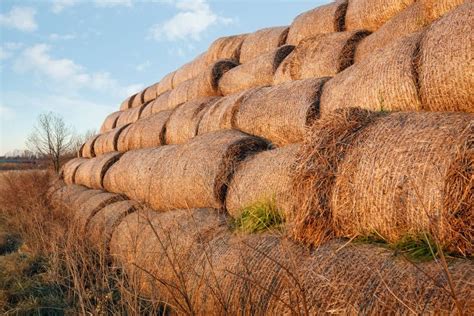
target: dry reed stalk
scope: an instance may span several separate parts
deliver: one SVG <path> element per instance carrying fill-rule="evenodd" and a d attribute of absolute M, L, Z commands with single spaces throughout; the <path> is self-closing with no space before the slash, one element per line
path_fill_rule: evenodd
<path fill-rule="evenodd" d="M 416 55 L 418 54 L 422 33 L 416 33 L 394 42 L 370 55 L 367 59 L 355 64 L 338 74 L 325 85 L 321 99 L 321 114 L 324 115 L 338 108 L 357 107 L 373 110 L 391 111 L 402 110 L 414 111 L 421 110 L 421 103 L 418 93 L 418 78 L 415 65 Z"/>
<path fill-rule="evenodd" d="M 66 184 L 74 184 L 75 182 L 75 177 L 78 167 L 83 163 L 89 160 L 85 158 L 75 158 L 70 160 L 62 166 L 60 173 L 60 177 L 63 179 Z"/>
<path fill-rule="evenodd" d="M 444 15 L 463 3 L 467 3 L 472 0 L 467 1 L 463 0 L 418 0 L 422 5 L 424 9 L 424 12 L 428 19 L 433 21 Z"/>
<path fill-rule="evenodd" d="M 120 107 L 120 111 L 124 111 L 131 108 L 132 106 L 133 100 L 137 95 L 138 94 L 133 94 L 133 95 L 129 97 L 121 103 Z"/>
<path fill-rule="evenodd" d="M 424 108 L 433 111 L 459 111 L 474 112 L 474 95 L 471 90 L 474 85 L 474 67 L 472 49 L 474 21 L 474 3 L 471 1 L 458 7 L 431 25 L 426 32 L 421 42 L 420 48 L 419 75 L 421 100 Z"/>
<path fill-rule="evenodd" d="M 93 148 L 95 156 L 100 156 L 100 155 L 115 151 L 118 151 L 118 142 L 121 136 L 128 128 L 132 124 L 126 124 L 119 127 L 114 128 L 114 129 L 107 132 L 99 135 L 95 140 L 93 144 Z M 137 123 L 132 123 L 135 124 Z"/>
<path fill-rule="evenodd" d="M 172 112 L 173 111 L 162 111 L 145 118 L 141 119 L 134 123 L 127 126 L 127 127 L 120 135 L 117 141 L 117 150 L 121 152 L 125 152 L 130 150 L 137 149 L 155 147 L 165 145 L 166 124 Z"/>
<path fill-rule="evenodd" d="M 88 160 L 80 165 L 76 172 L 75 178 L 75 184 L 83 185 L 89 188 L 99 189 L 103 189 L 103 180 L 106 173 L 109 168 L 120 159 L 121 154 L 117 152 L 111 152 Z"/>
<path fill-rule="evenodd" d="M 236 35 L 218 38 L 211 44 L 207 51 L 206 56 L 206 60 L 209 65 L 219 60 L 224 59 L 229 59 L 235 62 L 239 62 L 240 56 L 241 46 L 247 35 L 248 34 L 239 34 L 241 35 Z"/>
<path fill-rule="evenodd" d="M 219 81 L 219 90 L 224 95 L 228 95 L 233 94 L 256 87 L 272 85 L 273 77 L 279 65 L 293 50 L 295 46 L 289 45 L 285 45 L 275 49 L 271 52 L 265 53 L 257 57 L 226 72 Z"/>
<path fill-rule="evenodd" d="M 319 78 L 315 79 L 308 79 L 289 82 L 271 87 L 264 87 L 252 93 L 240 103 L 236 111 L 233 119 L 234 123 L 233 127 L 250 134 L 259 136 L 268 139 L 277 146 L 281 146 L 291 143 L 301 142 L 306 129 L 313 121 L 319 117 L 319 105 L 322 87 L 328 78 Z"/>
<path fill-rule="evenodd" d="M 108 131 L 111 130 L 116 127 L 116 124 L 119 117 L 122 113 L 122 111 L 117 111 L 108 115 L 104 121 L 100 129 L 100 133 L 103 133 Z"/>
<path fill-rule="evenodd" d="M 414 0 L 361 0 L 355 1 L 353 0 L 348 3 L 345 19 L 345 26 L 347 30 L 356 30 L 365 29 L 374 32 L 393 17 L 410 5 L 416 1 Z"/>
<path fill-rule="evenodd" d="M 97 135 L 90 137 L 81 147 L 80 153 L 81 152 L 80 156 L 86 158 L 92 158 L 96 156 L 96 154 L 94 151 L 94 146 L 95 142 L 97 139 L 101 134 L 97 134 Z"/>
<path fill-rule="evenodd" d="M 170 72 L 172 73 L 169 73 L 161 79 L 156 88 L 156 93 L 157 97 L 164 93 L 173 89 L 174 88 L 173 83 L 173 78 L 175 74 L 175 72 Z"/>
<path fill-rule="evenodd" d="M 255 32 L 248 34 L 244 40 L 241 47 L 240 58 L 240 63 L 243 64 L 248 62 L 254 59 L 263 54 L 270 52 L 279 47 L 285 44 L 289 29 L 289 26 L 281 26 L 277 27 L 273 27 L 261 29 Z"/>
<path fill-rule="evenodd" d="M 200 73 L 204 72 L 206 68 L 209 64 L 207 61 L 207 57 L 206 52 L 196 57 L 194 60 L 185 64 L 179 68 L 175 71 L 175 75 L 173 77 L 173 87 L 177 87 L 181 83 L 187 80 L 197 77 Z"/>
<path fill-rule="evenodd" d="M 321 6 L 298 15 L 293 21 L 290 27 L 286 43 L 297 46 L 303 39 L 312 37 L 318 34 L 322 34 L 345 31 L 344 21 L 347 7 L 347 1 L 336 1 L 336 2 Z"/>
<path fill-rule="evenodd" d="M 183 104 L 174 110 L 171 114 L 166 124 L 166 144 L 181 144 L 186 142 L 193 137 L 197 136 L 199 124 L 206 111 L 215 103 L 221 99 L 218 97 L 203 97 Z"/>
<path fill-rule="evenodd" d="M 294 144 L 280 148 L 266 151 L 254 155 L 248 158 L 239 165 L 230 183 L 225 202 L 226 209 L 231 216 L 235 218 L 239 217 L 244 208 L 260 203 L 275 203 L 276 207 L 285 215 L 294 209 L 293 201 L 293 197 L 290 193 L 292 172 L 292 166 L 295 162 L 297 153 L 300 149 L 300 144 Z"/>
<path fill-rule="evenodd" d="M 295 49 L 280 65 L 275 74 L 274 80 L 274 84 L 301 79 L 326 77 L 335 75 L 353 64 L 355 51 L 358 43 L 370 33 L 363 31 L 355 31 L 351 32 L 341 32 L 326 34 L 321 34 L 301 41 Z"/>
<path fill-rule="evenodd" d="M 144 105 L 138 106 L 122 112 L 122 113 L 119 117 L 116 122 L 116 128 L 119 127 L 132 123 L 136 122 L 141 116 L 141 114 L 144 109 L 147 105 L 145 103 Z"/>

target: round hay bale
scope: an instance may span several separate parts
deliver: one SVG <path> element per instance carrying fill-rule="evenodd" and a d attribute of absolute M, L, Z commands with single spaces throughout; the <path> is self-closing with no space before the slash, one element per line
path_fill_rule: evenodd
<path fill-rule="evenodd" d="M 370 55 L 367 59 L 353 65 L 335 76 L 325 85 L 321 99 L 321 114 L 323 115 L 338 108 L 351 107 L 359 107 L 372 110 L 392 111 L 401 110 L 416 111 L 421 109 L 421 103 L 418 93 L 418 78 L 414 63 L 419 50 L 419 43 L 422 37 L 422 33 L 416 33 L 394 42 Z"/>
<path fill-rule="evenodd" d="M 143 101 L 144 99 L 144 104 L 146 104 L 156 99 L 157 95 L 157 87 L 159 84 L 160 83 L 156 83 L 148 87 L 144 90 Z"/>
<path fill-rule="evenodd" d="M 274 144 L 278 146 L 282 146 L 286 144 L 301 142 L 306 129 L 313 121 L 319 117 L 319 103 L 323 84 L 327 81 L 327 78 L 317 78 L 294 81 L 271 87 L 264 87 L 253 93 L 243 100 L 235 112 L 234 119 L 234 127 L 250 134 L 259 136 L 269 140 Z"/>
<path fill-rule="evenodd" d="M 122 113 L 122 111 L 117 111 L 108 115 L 104 121 L 100 129 L 100 133 L 103 133 L 108 131 L 111 130 L 116 127 L 116 124 L 119 117 Z"/>
<path fill-rule="evenodd" d="M 421 100 L 424 108 L 433 111 L 461 111 L 474 112 L 474 95 L 471 90 L 474 85 L 474 67 L 472 50 L 474 21 L 474 2 L 469 2 L 458 7 L 431 25 L 425 34 L 421 42 L 421 55 L 418 69 L 419 75 Z"/>
<path fill-rule="evenodd" d="M 219 82 L 222 76 L 228 71 L 238 65 L 230 60 L 220 60 L 206 68 L 204 72 L 200 73 L 197 77 L 193 78 L 181 83 L 170 92 L 168 103 L 170 108 L 175 108 L 181 104 L 201 97 L 221 95 L 219 88 Z"/>
<path fill-rule="evenodd" d="M 289 45 L 285 45 L 259 56 L 252 60 L 238 66 L 225 73 L 219 81 L 219 90 L 224 95 L 228 95 L 233 94 L 256 87 L 271 85 L 273 81 L 273 77 L 279 65 L 293 50 L 295 46 Z"/>
<path fill-rule="evenodd" d="M 173 87 L 177 87 L 181 83 L 187 80 L 197 77 L 200 73 L 204 71 L 208 65 L 206 53 L 202 53 L 193 60 L 185 64 L 178 69 L 177 69 L 173 78 Z"/>
<path fill-rule="evenodd" d="M 52 193 L 50 202 L 52 206 L 58 208 L 65 207 L 69 209 L 72 203 L 77 197 L 81 193 L 86 191 L 90 191 L 86 187 L 78 185 L 65 185 Z"/>
<path fill-rule="evenodd" d="M 134 108 L 139 107 L 145 103 L 144 98 L 146 89 L 143 90 L 136 94 L 136 96 L 132 99 L 131 104 L 131 108 Z"/>
<path fill-rule="evenodd" d="M 148 209 L 141 209 L 125 217 L 113 233 L 110 245 L 110 252 L 116 263 L 124 268 L 129 279 L 134 281 L 141 294 L 147 296 L 155 296 L 159 292 L 160 298 L 176 306 L 186 306 L 186 304 L 176 304 L 183 303 L 186 299 L 194 306 L 194 298 L 198 293 L 202 284 L 195 281 L 196 266 L 205 259 L 201 257 L 210 240 L 221 234 L 227 229 L 225 217 L 213 209 L 197 209 L 175 210 L 161 214 Z"/>
<path fill-rule="evenodd" d="M 140 118 L 147 118 L 154 114 L 158 113 L 162 111 L 165 111 L 174 109 L 174 107 L 170 107 L 169 98 L 171 91 L 167 91 L 162 94 L 152 101 L 145 106 L 141 114 L 140 113 Z"/>
<path fill-rule="evenodd" d="M 343 70 L 353 64 L 354 60 L 355 49 L 359 42 L 369 34 L 369 32 L 361 31 L 355 31 L 351 32 L 341 32 L 326 34 L 320 34 L 302 41 L 295 49 L 280 65 L 274 76 L 274 84 L 278 84 L 283 82 L 301 79 L 326 77 L 335 75 Z"/>
<path fill-rule="evenodd" d="M 111 152 L 118 151 L 118 143 L 120 135 L 126 131 L 126 130 L 131 124 L 127 124 L 116 128 L 108 132 L 99 135 L 96 139 L 93 146 L 94 152 L 96 156 L 97 156 Z"/>
<path fill-rule="evenodd" d="M 258 153 L 248 158 L 238 166 L 230 183 L 225 202 L 226 209 L 231 216 L 238 219 L 244 209 L 257 203 L 274 203 L 277 209 L 285 215 L 294 208 L 292 197 L 290 193 L 292 172 L 291 167 L 295 162 L 297 153 L 300 147 L 299 143 L 287 146 Z"/>
<path fill-rule="evenodd" d="M 294 177 L 294 192 L 300 207 L 293 221 L 293 233 L 298 239 L 316 244 L 333 236 L 352 237 L 358 235 L 366 236 L 375 233 L 389 242 L 397 242 L 407 237 L 417 238 L 425 233 L 432 235 L 443 248 L 465 255 L 473 254 L 474 228 L 472 224 L 474 211 L 473 169 L 474 163 L 474 115 L 465 113 L 403 112 L 382 115 L 358 109 L 347 109 L 332 114 L 314 124 L 299 158 Z"/>
<path fill-rule="evenodd" d="M 122 113 L 119 117 L 116 123 L 116 128 L 132 123 L 136 122 L 141 116 L 142 110 L 146 107 L 146 103 L 145 105 L 138 106 L 123 112 Z"/>
<path fill-rule="evenodd" d="M 127 126 L 127 128 L 120 135 L 117 142 L 117 150 L 121 152 L 137 149 L 155 147 L 165 145 L 165 141 L 166 123 L 171 115 L 172 111 L 161 111 L 161 112 L 154 114 L 147 118 L 141 119 L 134 123 Z"/>
<path fill-rule="evenodd" d="M 196 136 L 198 133 L 199 122 L 200 122 L 207 109 L 220 99 L 219 97 L 203 97 L 183 104 L 174 110 L 171 114 L 166 124 L 166 131 L 165 136 L 166 140 L 166 144 L 181 144 Z"/>
<path fill-rule="evenodd" d="M 241 47 L 240 58 L 240 63 L 244 64 L 254 59 L 263 54 L 273 51 L 277 48 L 285 44 L 289 29 L 289 26 L 281 26 L 279 27 L 275 27 L 265 28 L 252 33 L 248 34 L 244 40 Z"/>
<path fill-rule="evenodd" d="M 348 4 L 345 19 L 345 26 L 346 30 L 358 30 L 365 29 L 374 32 L 393 17 L 410 5 L 416 1 L 414 0 L 350 0 Z"/>
<path fill-rule="evenodd" d="M 466 0 L 418 0 L 423 7 L 424 13 L 430 21 L 433 21 L 444 15 L 463 3 L 467 3 L 472 0 L 464 1 Z"/>
<path fill-rule="evenodd" d="M 344 31 L 344 22 L 347 6 L 347 1 L 344 0 L 324 5 L 298 15 L 293 21 L 290 27 L 286 43 L 297 46 L 303 39 L 312 37 L 318 34 L 323 34 Z"/>
<path fill-rule="evenodd" d="M 103 189 L 103 181 L 105 174 L 110 167 L 119 160 L 121 154 L 117 152 L 111 152 L 88 160 L 82 163 L 78 168 L 76 172 L 75 178 L 75 184 L 83 185 L 90 188 L 99 189 Z"/>
<path fill-rule="evenodd" d="M 133 94 L 133 95 L 129 97 L 121 103 L 120 107 L 120 111 L 124 111 L 132 107 L 132 104 L 134 99 L 137 95 L 138 94 Z"/>
<path fill-rule="evenodd" d="M 248 34 L 239 34 L 241 35 L 236 35 L 218 38 L 211 44 L 207 51 L 206 56 L 206 60 L 209 65 L 219 60 L 224 59 L 228 59 L 238 63 L 240 58 L 240 53 L 242 44 Z"/>
<path fill-rule="evenodd" d="M 81 150 L 81 157 L 88 158 L 92 158 L 96 156 L 96 154 L 94 151 L 94 146 L 95 142 L 97 139 L 101 134 L 97 134 L 97 135 L 91 137 L 82 145 Z"/>
<path fill-rule="evenodd" d="M 75 158 L 70 160 L 62 166 L 60 173 L 61 178 L 63 178 L 64 182 L 67 184 L 74 184 L 75 182 L 75 177 L 78 167 L 83 163 L 89 160 L 85 158 Z"/>
<path fill-rule="evenodd" d="M 170 72 L 172 73 L 169 73 L 161 79 L 156 88 L 156 93 L 157 97 L 164 93 L 173 89 L 173 78 L 175 74 L 175 72 Z"/>

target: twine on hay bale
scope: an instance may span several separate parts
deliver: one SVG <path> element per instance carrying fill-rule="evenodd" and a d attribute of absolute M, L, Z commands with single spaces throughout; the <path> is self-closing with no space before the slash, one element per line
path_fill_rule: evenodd
<path fill-rule="evenodd" d="M 104 188 L 103 185 L 103 180 L 106 173 L 109 168 L 120 159 L 121 154 L 117 152 L 111 152 L 94 158 L 89 159 L 81 164 L 77 170 L 75 176 L 75 184 L 83 185 L 89 188 L 100 189 Z"/>
<path fill-rule="evenodd" d="M 252 60 L 238 66 L 226 72 L 219 81 L 219 90 L 224 95 L 228 95 L 233 94 L 256 87 L 271 85 L 273 81 L 273 77 L 279 65 L 293 50 L 295 46 L 289 45 L 285 45 L 259 56 Z"/>
<path fill-rule="evenodd" d="M 161 79 L 156 88 L 156 93 L 157 97 L 164 93 L 173 89 L 173 78 L 175 74 L 175 72 L 171 72 L 166 75 Z"/>
<path fill-rule="evenodd" d="M 77 169 L 80 165 L 88 160 L 89 159 L 83 158 L 75 158 L 70 160 L 62 166 L 60 173 L 60 177 L 63 179 L 66 184 L 74 184 L 75 182 L 75 176 Z"/>
<path fill-rule="evenodd" d="M 127 126 L 119 136 L 117 143 L 117 151 L 124 152 L 135 149 L 147 148 L 160 146 L 165 144 L 166 123 L 171 115 L 172 111 L 162 111 L 152 115 L 150 117 L 141 119 L 134 123 Z"/>
<path fill-rule="evenodd" d="M 293 183 L 294 194 L 300 206 L 291 222 L 292 235 L 297 239 L 312 244 L 318 244 L 334 236 L 350 237 L 375 233 L 389 242 L 396 242 L 408 236 L 416 237 L 424 233 L 432 235 L 443 248 L 466 255 L 473 253 L 474 229 L 472 225 L 474 210 L 473 180 L 474 150 L 474 118 L 472 114 L 460 113 L 403 112 L 387 114 L 371 112 L 359 109 L 344 109 L 332 113 L 326 117 L 315 122 L 298 158 Z"/>
<path fill-rule="evenodd" d="M 218 38 L 211 44 L 207 51 L 206 56 L 206 60 L 208 64 L 210 64 L 222 59 L 228 59 L 238 63 L 240 58 L 240 53 L 242 44 L 248 34 L 239 34 L 241 35 L 236 35 Z"/>
<path fill-rule="evenodd" d="M 421 42 L 420 49 L 420 59 L 418 68 L 420 87 L 420 92 L 423 108 L 432 111 L 459 111 L 474 112 L 474 95 L 472 91 L 474 84 L 474 69 L 472 48 L 474 23 L 474 2 L 469 2 L 458 7 L 431 25 L 426 32 Z"/>
<path fill-rule="evenodd" d="M 281 46 L 285 44 L 289 29 L 289 26 L 280 26 L 278 27 L 272 27 L 261 29 L 255 32 L 248 34 L 244 40 L 241 47 L 240 56 L 240 63 L 243 64 L 248 62 L 256 58 L 261 55 L 272 51 L 276 48 Z"/>
<path fill-rule="evenodd" d="M 302 41 L 299 44 L 287 58 L 281 63 L 276 72 L 273 80 L 274 84 L 301 79 L 326 77 L 333 76 L 342 71 L 353 64 L 355 51 L 358 43 L 370 33 L 365 31 L 355 31 L 351 32 L 341 32 L 326 34 L 320 34 Z"/>
<path fill-rule="evenodd" d="M 111 130 L 116 127 L 116 124 L 119 117 L 122 113 L 122 111 L 117 111 L 108 115 L 104 121 L 100 129 L 100 133 L 103 133 L 108 131 Z"/>
<path fill-rule="evenodd" d="M 96 156 L 96 154 L 94 151 L 94 144 L 97 139 L 101 134 L 97 134 L 89 138 L 82 146 L 80 152 L 81 152 L 80 156 L 86 158 L 92 158 Z"/>
<path fill-rule="evenodd" d="M 418 32 L 409 36 L 402 38 L 371 54 L 368 58 L 355 64 L 333 77 L 324 87 L 321 99 L 321 114 L 324 115 L 337 108 L 354 107 L 359 107 L 371 110 L 393 111 L 400 110 L 414 111 L 421 110 L 421 103 L 418 93 L 418 77 L 415 64 L 419 49 L 419 44 L 423 34 Z"/>
<path fill-rule="evenodd" d="M 193 60 L 185 64 L 176 70 L 172 80 L 173 80 L 173 87 L 177 86 L 181 83 L 185 81 L 196 77 L 206 69 L 209 64 L 207 61 L 207 57 L 206 53 L 202 53 Z"/>
<path fill-rule="evenodd" d="M 120 135 L 126 131 L 130 124 L 126 124 L 119 127 L 117 127 L 110 131 L 99 135 L 94 142 L 93 147 L 94 152 L 96 156 L 111 152 L 118 151 L 118 143 Z"/>
<path fill-rule="evenodd" d="M 166 144 L 181 144 L 198 135 L 198 130 L 199 124 L 203 116 L 212 105 L 220 99 L 219 97 L 205 97 L 187 102 L 175 109 L 171 114 L 166 124 L 166 131 L 165 136 L 166 140 Z"/>
<path fill-rule="evenodd" d="M 256 203 L 274 203 L 284 216 L 294 208 L 292 195 L 290 194 L 292 170 L 291 168 L 296 159 L 296 155 L 300 148 L 300 144 L 293 144 L 281 148 L 265 151 L 251 156 L 245 160 L 238 166 L 230 183 L 226 197 L 225 204 L 228 213 L 235 218 L 239 218 L 244 208 L 254 205 Z"/>
<path fill-rule="evenodd" d="M 137 93 L 129 97 L 121 103 L 120 107 L 120 111 L 124 111 L 131 108 L 134 99 L 137 95 Z"/>
<path fill-rule="evenodd" d="M 205 207 L 222 208 L 228 184 L 235 169 L 239 162 L 249 155 L 267 148 L 268 144 L 262 140 L 234 130 L 226 130 L 195 137 L 185 144 L 164 146 L 149 150 L 132 151 L 125 153 L 119 161 L 108 170 L 104 182 L 105 186 L 108 191 L 125 194 L 130 198 L 147 203 L 156 210 L 166 210 L 180 208 L 196 208 Z"/>
<path fill-rule="evenodd" d="M 289 82 L 271 87 L 264 87 L 252 93 L 240 103 L 236 111 L 234 117 L 234 127 L 247 133 L 259 136 L 269 140 L 275 145 L 280 146 L 287 144 L 301 142 L 307 127 L 312 124 L 313 121 L 319 117 L 319 106 L 322 87 L 328 78 L 318 78 L 314 79 L 308 79 Z"/>
<path fill-rule="evenodd" d="M 365 29 L 373 32 L 380 28 L 385 23 L 400 12 L 416 1 L 414 0 L 356 0 L 358 1 L 350 0 L 348 3 L 345 19 L 345 24 L 346 30 L 356 30 Z"/>
<path fill-rule="evenodd" d="M 116 128 L 119 127 L 132 123 L 136 122 L 140 117 L 142 112 L 147 105 L 145 104 L 125 111 L 124 110 L 117 120 L 116 124 Z"/>
<path fill-rule="evenodd" d="M 296 46 L 303 40 L 314 36 L 318 34 L 323 34 L 345 31 L 344 22 L 347 6 L 347 1 L 338 1 L 336 2 L 321 6 L 298 15 L 293 21 L 290 27 L 286 43 Z"/>

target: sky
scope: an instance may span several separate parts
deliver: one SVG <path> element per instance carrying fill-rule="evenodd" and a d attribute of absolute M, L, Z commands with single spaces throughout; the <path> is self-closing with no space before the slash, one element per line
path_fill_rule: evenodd
<path fill-rule="evenodd" d="M 40 114 L 51 111 L 59 115 L 78 133 L 99 129 L 106 116 L 119 108 L 120 103 L 128 96 L 160 80 L 163 76 L 189 61 L 202 52 L 218 37 L 255 31 L 264 27 L 287 25 L 300 13 L 329 2 L 329 0 L 273 0 L 223 0 L 217 1 L 197 0 L 0 0 L 0 155 L 19 149 L 25 149 L 25 141 Z"/>

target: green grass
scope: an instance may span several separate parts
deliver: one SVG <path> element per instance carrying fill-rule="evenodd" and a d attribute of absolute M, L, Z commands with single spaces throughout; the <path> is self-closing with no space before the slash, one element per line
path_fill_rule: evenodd
<path fill-rule="evenodd" d="M 257 202 L 242 209 L 240 217 L 236 219 L 233 224 L 234 229 L 240 231 L 247 233 L 255 233 L 265 231 L 271 229 L 280 230 L 284 222 L 283 212 L 277 207 L 274 199 Z"/>

